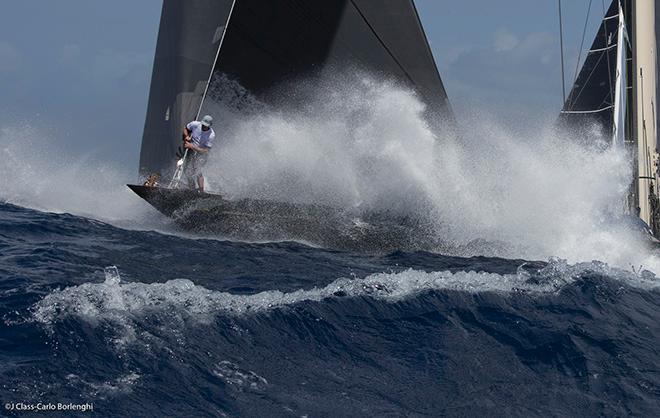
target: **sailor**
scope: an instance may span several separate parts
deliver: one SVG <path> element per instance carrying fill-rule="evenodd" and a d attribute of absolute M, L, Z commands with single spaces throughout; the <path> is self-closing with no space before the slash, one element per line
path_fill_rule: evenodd
<path fill-rule="evenodd" d="M 209 115 L 205 115 L 201 121 L 192 121 L 184 127 L 183 132 L 184 147 L 188 150 L 188 159 L 186 171 L 192 180 L 197 182 L 198 190 L 204 191 L 204 178 L 201 170 L 206 162 L 209 152 L 212 147 L 215 137 L 215 132 L 211 127 L 214 119 Z"/>

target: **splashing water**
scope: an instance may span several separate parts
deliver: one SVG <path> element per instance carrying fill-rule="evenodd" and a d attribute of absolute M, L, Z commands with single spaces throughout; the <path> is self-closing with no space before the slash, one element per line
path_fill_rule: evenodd
<path fill-rule="evenodd" d="M 515 132 L 478 114 L 467 120 L 460 137 L 435 132 L 425 120 L 425 108 L 414 93 L 388 82 L 379 82 L 364 76 L 346 76 L 339 82 L 322 83 L 316 96 L 293 93 L 310 97 L 302 109 L 269 111 L 262 105 L 257 112 L 237 116 L 222 136 L 220 150 L 213 155 L 207 173 L 211 187 L 231 197 L 254 197 L 295 202 L 312 202 L 377 211 L 387 210 L 433 218 L 446 241 L 459 245 L 478 240 L 506 243 L 508 257 L 545 259 L 555 255 L 574 261 L 598 259 L 626 268 L 638 264 L 660 272 L 660 260 L 646 248 L 646 242 L 620 216 L 631 176 L 631 166 L 624 151 L 599 147 L 599 137 L 590 146 L 559 136 L 552 126 L 526 127 L 534 134 Z M 487 246 L 473 246 L 472 254 L 490 255 Z M 221 104 L 213 110 L 220 114 L 226 113 Z"/>
<path fill-rule="evenodd" d="M 598 259 L 622 268 L 641 267 L 660 272 L 660 259 L 626 223 L 616 220 L 632 173 L 626 154 L 619 150 L 604 150 L 561 138 L 550 127 L 537 127 L 532 135 L 515 132 L 478 114 L 467 120 L 459 138 L 434 131 L 424 117 L 425 107 L 412 92 L 394 84 L 355 74 L 325 83 L 295 110 L 271 110 L 243 97 L 244 111 L 220 118 L 218 143 L 207 167 L 208 187 L 231 198 L 255 197 L 293 202 L 310 202 L 377 211 L 412 213 L 433 219 L 442 238 L 460 247 L 478 241 L 505 243 L 506 253 L 496 252 L 512 258 L 541 259 L 557 256 L 574 262 Z M 0 168 L 0 199 L 21 205 L 56 212 L 64 211 L 115 222 L 126 220 L 144 225 L 157 213 L 124 187 L 134 177 L 108 164 L 81 157 L 69 156 L 57 161 L 50 157 L 54 151 L 37 131 L 26 129 L 27 146 L 10 141 L 12 129 L 4 128 L 0 134 L 0 152 L 4 161 Z M 494 255 L 490 245 L 471 245 L 469 254 Z M 230 115 L 219 107 L 216 114 Z"/>
<path fill-rule="evenodd" d="M 143 222 L 157 214 L 124 186 L 134 181 L 135 175 L 124 172 L 110 161 L 102 161 L 82 155 L 72 155 L 55 146 L 52 138 L 37 129 L 26 126 L 14 126 L 0 128 L 0 157 L 3 161 L 0 165 L 0 200 L 35 209 L 59 213 L 64 212 L 91 217 L 110 222 L 139 220 Z M 21 142 L 14 140 L 15 132 L 21 132 Z"/>

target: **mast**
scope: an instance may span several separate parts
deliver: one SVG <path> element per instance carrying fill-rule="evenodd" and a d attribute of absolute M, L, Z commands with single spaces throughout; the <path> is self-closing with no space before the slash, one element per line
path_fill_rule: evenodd
<path fill-rule="evenodd" d="M 658 181 L 657 168 L 655 162 L 657 135 L 657 91 L 658 63 L 656 51 L 656 11 L 655 0 L 637 0 L 634 4 L 635 9 L 633 15 L 633 43 L 635 76 L 634 89 L 634 104 L 635 108 L 634 135 L 636 139 L 635 158 L 637 177 L 636 181 L 637 203 L 640 218 L 654 229 L 655 233 L 658 229 L 657 221 L 653 215 L 657 202 Z"/>
<path fill-rule="evenodd" d="M 612 146 L 624 146 L 626 139 L 626 121 L 628 113 L 627 104 L 628 91 L 627 74 L 627 61 L 628 41 L 627 30 L 623 8 L 619 3 L 617 41 L 615 93 L 614 108 L 613 112 L 614 116 Z"/>

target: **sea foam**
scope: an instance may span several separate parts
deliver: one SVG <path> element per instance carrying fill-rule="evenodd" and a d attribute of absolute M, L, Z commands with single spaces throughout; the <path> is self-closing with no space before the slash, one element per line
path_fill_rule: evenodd
<path fill-rule="evenodd" d="M 210 290 L 187 279 L 178 279 L 160 283 L 121 282 L 116 267 L 106 268 L 106 280 L 102 283 L 87 283 L 51 292 L 33 307 L 33 319 L 40 323 L 51 325 L 66 318 L 75 317 L 93 324 L 103 321 L 127 323 L 133 319 L 159 312 L 165 312 L 181 321 L 210 322 L 215 315 L 237 316 L 262 313 L 305 302 L 319 302 L 331 298 L 354 298 L 365 297 L 388 302 L 397 302 L 412 298 L 424 292 L 448 290 L 472 293 L 493 292 L 507 294 L 524 292 L 530 295 L 554 294 L 586 273 L 595 273 L 622 281 L 631 286 L 649 289 L 658 289 L 660 283 L 654 274 L 648 271 L 634 272 L 617 269 L 600 262 L 569 264 L 564 260 L 552 259 L 544 268 L 533 271 L 526 270 L 523 264 L 516 274 L 501 274 L 471 271 L 451 272 L 447 271 L 427 272 L 410 269 L 400 272 L 372 274 L 364 278 L 340 278 L 325 286 L 285 293 L 277 290 L 266 291 L 250 295 L 240 295 Z"/>

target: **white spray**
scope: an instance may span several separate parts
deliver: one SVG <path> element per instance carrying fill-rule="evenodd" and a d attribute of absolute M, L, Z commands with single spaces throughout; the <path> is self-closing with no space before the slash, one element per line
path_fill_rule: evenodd
<path fill-rule="evenodd" d="M 293 111 L 261 111 L 232 117 L 232 123 L 225 128 L 218 126 L 220 142 L 207 170 L 210 186 L 232 198 L 252 197 L 299 202 L 313 202 L 380 210 L 387 209 L 433 216 L 447 240 L 459 245 L 476 240 L 507 243 L 509 257 L 546 259 L 554 255 L 574 261 L 598 259 L 627 268 L 640 265 L 660 271 L 659 259 L 653 256 L 636 234 L 615 219 L 621 210 L 631 176 L 631 167 L 623 150 L 603 149 L 596 142 L 586 146 L 559 136 L 551 126 L 541 127 L 532 135 L 514 132 L 476 113 L 468 119 L 459 138 L 435 133 L 424 118 L 424 106 L 412 92 L 389 82 L 377 82 L 368 77 L 354 76 L 323 83 L 315 95 Z M 488 246 L 471 247 L 474 254 L 489 254 Z"/>
<path fill-rule="evenodd" d="M 622 152 L 581 145 L 556 136 L 551 128 L 539 129 L 532 135 L 515 133 L 477 114 L 464 125 L 460 138 L 436 135 L 424 118 L 424 106 L 413 93 L 388 82 L 378 82 L 360 75 L 323 84 L 317 95 L 297 106 L 295 111 L 261 109 L 256 112 L 216 113 L 218 141 L 206 171 L 210 188 L 231 198 L 254 197 L 297 202 L 313 202 L 349 207 L 419 213 L 435 218 L 444 239 L 460 245 L 478 240 L 504 242 L 508 248 L 507 257 L 546 259 L 554 255 L 575 262 L 597 259 L 625 268 L 641 266 L 660 272 L 660 260 L 645 247 L 643 242 L 622 224 L 610 221 L 622 205 L 631 175 L 628 160 Z M 24 132 L 29 145 L 12 143 L 9 129 L 0 131 L 0 199 L 38 209 L 96 216 L 105 220 L 137 220 L 156 214 L 123 186 L 135 177 L 133 173 L 124 173 L 108 164 L 77 157 L 53 160 L 53 151 L 37 133 Z M 471 247 L 474 254 L 493 255 L 487 245 Z"/>
<path fill-rule="evenodd" d="M 146 205 L 126 187 L 126 183 L 133 182 L 136 175 L 124 172 L 112 161 L 100 161 L 96 158 L 67 152 L 54 144 L 51 136 L 33 127 L 22 125 L 0 128 L 0 200 L 35 209 L 59 213 L 63 212 L 92 217 L 126 226 L 134 225 L 135 219 L 144 222 L 149 218 L 158 218 L 157 212 Z M 20 141 L 15 140 L 16 132 L 20 132 Z"/>

